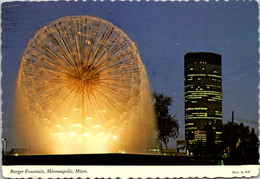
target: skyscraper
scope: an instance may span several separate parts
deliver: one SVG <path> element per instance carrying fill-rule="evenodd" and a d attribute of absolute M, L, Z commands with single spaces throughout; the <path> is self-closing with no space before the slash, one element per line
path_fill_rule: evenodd
<path fill-rule="evenodd" d="M 211 142 L 216 144 L 221 142 L 221 133 L 219 129 L 222 124 L 222 76 L 221 59 L 221 55 L 213 53 L 199 52 L 191 52 L 186 54 L 184 58 L 185 62 L 185 139 L 187 140 L 188 148 L 189 148 L 194 144 L 199 141 L 202 143 Z"/>

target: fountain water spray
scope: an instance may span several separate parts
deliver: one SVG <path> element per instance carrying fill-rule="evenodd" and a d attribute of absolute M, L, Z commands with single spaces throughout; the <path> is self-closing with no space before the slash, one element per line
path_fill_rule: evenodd
<path fill-rule="evenodd" d="M 17 83 L 16 112 L 17 134 L 22 142 L 29 146 L 32 154 L 65 154 L 98 153 L 116 153 L 120 152 L 135 153 L 141 153 L 153 143 L 154 133 L 156 129 L 154 113 L 148 80 L 145 68 L 141 60 L 136 47 L 126 34 L 109 22 L 94 17 L 84 16 L 73 16 L 59 19 L 40 29 L 30 41 L 24 53 L 19 72 Z"/>

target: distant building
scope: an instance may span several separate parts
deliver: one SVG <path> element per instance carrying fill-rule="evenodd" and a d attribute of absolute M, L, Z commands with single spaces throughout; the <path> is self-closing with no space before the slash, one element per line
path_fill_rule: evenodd
<path fill-rule="evenodd" d="M 178 152 L 177 153 L 177 149 L 169 148 L 167 149 L 165 149 L 161 150 L 161 154 L 164 155 L 176 156 Z"/>
<path fill-rule="evenodd" d="M 185 62 L 185 138 L 187 142 L 188 149 L 197 142 L 206 143 L 207 141 L 216 143 L 216 144 L 221 142 L 221 133 L 219 129 L 222 124 L 222 76 L 221 59 L 221 55 L 213 53 L 199 52 L 191 52 L 186 54 L 184 58 Z"/>
<path fill-rule="evenodd" d="M 185 140 L 177 140 L 177 155 L 180 156 L 186 156 L 187 154 L 187 141 Z"/>

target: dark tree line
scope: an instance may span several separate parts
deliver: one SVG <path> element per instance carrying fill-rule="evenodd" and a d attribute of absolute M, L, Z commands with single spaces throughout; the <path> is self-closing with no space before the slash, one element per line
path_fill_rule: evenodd
<path fill-rule="evenodd" d="M 179 134 L 179 125 L 177 120 L 170 112 L 170 108 L 169 108 L 172 104 L 172 97 L 164 96 L 166 95 L 154 93 L 153 96 L 154 102 L 154 106 L 156 114 L 157 121 L 158 131 L 157 135 L 160 147 L 161 150 L 162 148 L 162 144 L 164 144 L 166 148 L 168 148 L 167 143 L 168 143 L 170 138 L 177 138 Z"/>

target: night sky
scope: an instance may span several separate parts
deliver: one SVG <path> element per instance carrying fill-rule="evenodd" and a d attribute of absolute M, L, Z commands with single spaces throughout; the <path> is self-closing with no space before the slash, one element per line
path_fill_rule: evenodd
<path fill-rule="evenodd" d="M 2 76 L 2 84 L 3 137 L 7 138 L 9 148 L 19 148 L 11 138 L 12 133 L 15 85 L 20 64 L 23 53 L 29 41 L 39 29 L 56 19 L 64 16 L 81 15 L 87 15 L 101 18 L 110 22 L 124 31 L 137 46 L 142 60 L 146 67 L 150 82 L 153 91 L 173 97 L 173 105 L 171 109 L 171 114 L 176 114 L 180 127 L 180 135 L 178 139 L 184 139 L 184 55 L 188 52 L 214 52 L 222 55 L 223 117 L 223 124 L 231 120 L 232 111 L 235 111 L 235 122 L 244 124 L 254 128 L 258 131 L 258 86 L 259 82 L 258 49 L 258 6 L 256 2 L 226 2 L 222 1 L 216 2 L 138 2 L 89 2 L 8 2 L 2 4 Z M 171 141 L 170 147 L 174 146 L 175 141 Z"/>

